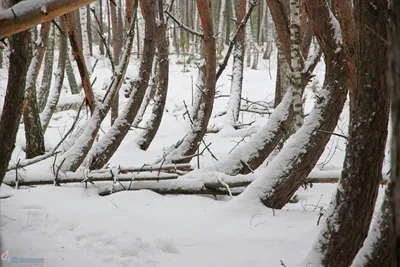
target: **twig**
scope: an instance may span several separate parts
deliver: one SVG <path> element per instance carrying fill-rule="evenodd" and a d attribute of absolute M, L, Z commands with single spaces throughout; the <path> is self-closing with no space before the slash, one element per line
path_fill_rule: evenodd
<path fill-rule="evenodd" d="M 317 132 L 325 133 L 333 135 L 344 138 L 344 139 L 348 140 L 348 137 L 344 135 L 336 133 L 323 130 L 317 130 Z"/>
<path fill-rule="evenodd" d="M 235 43 L 238 37 L 240 31 L 246 24 L 254 8 L 257 4 L 257 1 L 249 1 L 250 7 L 242 21 L 238 25 L 233 37 L 230 41 L 230 43 L 229 47 L 222 64 L 221 63 L 216 76 L 217 81 L 226 67 L 231 54 Z"/>
<path fill-rule="evenodd" d="M 205 37 L 204 36 L 202 33 L 198 32 L 193 29 L 190 28 L 182 23 L 176 18 L 167 10 L 163 11 L 181 28 L 188 32 L 201 38 Z"/>

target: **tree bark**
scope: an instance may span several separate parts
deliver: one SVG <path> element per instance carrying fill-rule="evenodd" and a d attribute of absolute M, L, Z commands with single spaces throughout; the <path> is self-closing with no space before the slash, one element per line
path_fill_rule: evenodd
<path fill-rule="evenodd" d="M 326 266 L 350 266 L 356 254 L 362 245 L 364 240 L 367 236 L 378 191 L 379 182 L 382 177 L 382 170 L 388 126 L 389 106 L 389 93 L 386 83 L 387 61 L 387 47 L 380 38 L 387 39 L 388 5 L 386 0 L 374 1 L 374 8 L 371 7 L 369 2 L 361 1 L 354 1 L 355 15 L 355 23 L 360 30 L 357 34 L 357 59 L 359 66 L 357 80 L 357 88 L 355 96 L 355 103 L 349 127 L 349 136 L 343 168 L 342 175 L 335 195 L 332 199 L 325 223 L 311 253 L 305 264 L 310 263 Z M 315 5 L 326 6 L 323 1 L 310 0 L 306 2 L 307 7 L 318 9 Z M 328 10 L 333 18 L 332 12 Z M 371 60 L 375 64 L 370 64 Z"/>
<path fill-rule="evenodd" d="M 245 51 L 246 47 L 245 43 L 246 41 L 246 35 L 245 33 L 246 27 L 242 27 L 239 32 L 235 45 L 233 53 L 233 58 L 232 77 L 230 95 L 228 103 L 227 112 L 224 122 L 225 126 L 232 127 L 238 123 L 241 100 L 242 86 L 243 80 L 244 58 Z M 235 9 L 236 7 L 236 20 L 241 22 L 244 18 L 246 13 L 246 0 L 241 0 L 236 2 Z"/>
<path fill-rule="evenodd" d="M 35 26 L 52 20 L 57 17 L 70 12 L 94 1 L 95 0 L 78 0 L 74 1 L 68 0 L 55 0 L 51 1 L 49 0 L 44 5 L 26 5 L 26 2 L 22 1 L 10 8 L 2 11 L 0 11 L 0 39 L 2 39 L 13 34 L 26 30 Z"/>
<path fill-rule="evenodd" d="M 400 266 L 400 5 L 399 1 L 392 0 L 390 1 L 391 13 L 391 18 L 389 41 L 389 87 L 391 88 L 392 98 L 392 128 L 391 161 L 392 167 L 391 174 L 391 178 L 393 186 L 393 190 L 390 196 L 391 206 L 391 211 L 393 214 L 393 222 L 395 240 L 394 251 L 392 261 L 393 266 Z"/>
<path fill-rule="evenodd" d="M 77 84 L 74 71 L 73 70 L 72 63 L 69 55 L 67 50 L 66 67 L 66 72 L 70 88 L 71 94 L 79 94 L 80 91 Z"/>
<path fill-rule="evenodd" d="M 106 94 L 102 101 L 102 105 L 97 105 L 93 114 L 89 120 L 86 127 L 74 143 L 60 158 L 56 164 L 64 171 L 76 171 L 84 160 L 92 146 L 99 131 L 100 126 L 111 107 L 112 100 L 119 91 L 124 79 L 129 63 L 134 40 L 135 24 L 137 20 L 136 13 L 136 8 L 134 12 L 134 17 L 121 58 L 120 64 L 116 66 L 116 70 L 113 74 Z M 137 1 L 135 1 L 135 7 L 137 7 Z"/>
<path fill-rule="evenodd" d="M 142 0 L 140 3 L 145 22 L 145 34 L 143 55 L 139 71 L 139 79 L 132 82 L 132 87 L 129 99 L 123 111 L 115 121 L 112 127 L 108 132 L 98 143 L 92 150 L 89 157 L 89 169 L 101 169 L 110 159 L 117 150 L 126 135 L 129 131 L 134 120 L 139 110 L 145 94 L 150 76 L 155 52 L 155 30 L 156 26 L 154 0 Z"/>
<path fill-rule="evenodd" d="M 199 89 L 201 92 L 199 102 L 200 103 L 199 107 L 192 116 L 193 125 L 189 133 L 180 141 L 178 146 L 168 155 L 166 160 L 178 163 L 185 163 L 190 162 L 191 158 L 190 156 L 195 154 L 206 132 L 208 123 L 212 112 L 215 92 L 216 76 L 216 44 L 214 36 L 213 23 L 211 7 L 211 0 L 197 0 L 197 5 L 200 17 L 204 35 L 203 37 L 205 57 L 205 63 L 204 84 Z"/>
<path fill-rule="evenodd" d="M 92 89 L 89 72 L 84 58 L 82 50 L 79 44 L 79 40 L 75 29 L 75 25 L 76 21 L 75 21 L 73 13 L 69 13 L 65 15 L 68 32 L 68 35 L 74 57 L 78 66 L 79 72 L 81 77 L 82 85 L 85 93 L 86 103 L 90 110 L 91 114 L 93 114 L 95 107 L 95 98 Z"/>
<path fill-rule="evenodd" d="M 63 34 L 60 34 L 58 63 L 55 75 L 54 87 L 48 99 L 45 107 L 40 117 L 41 124 L 43 129 L 43 133 L 46 131 L 51 118 L 56 109 L 60 96 L 65 74 L 65 68 L 66 64 L 68 40 Z M 65 17 L 61 16 L 59 19 L 61 29 L 66 33 L 67 31 Z"/>
<path fill-rule="evenodd" d="M 25 133 L 26 145 L 25 152 L 28 159 L 44 154 L 45 150 L 43 130 L 42 129 L 39 116 L 39 110 L 36 92 L 36 82 L 44 55 L 45 51 L 45 47 L 44 46 L 47 40 L 50 28 L 50 22 L 41 25 L 40 35 L 36 41 L 36 46 L 34 50 L 30 65 L 28 70 L 26 84 L 26 92 L 27 96 L 25 100 L 25 105 L 23 115 L 23 119 L 25 127 Z"/>
<path fill-rule="evenodd" d="M 15 146 L 16 137 L 23 109 L 24 98 L 24 94 L 26 83 L 26 75 L 21 75 L 27 73 L 29 56 L 29 31 L 25 31 L 14 35 L 10 39 L 11 52 L 9 62 L 9 74 L 5 99 L 4 100 L 3 110 L 0 119 L 0 142 L 2 149 L 0 149 L 0 186 L 4 177 Z M 4 29 L 1 26 L 0 29 Z"/>
<path fill-rule="evenodd" d="M 112 1 L 110 1 L 110 11 L 112 27 L 112 40 L 113 54 L 114 64 L 117 65 L 119 64 L 120 49 L 119 30 L 118 20 L 117 13 L 117 9 L 116 2 Z M 119 94 L 116 94 L 116 95 L 113 100 L 111 108 L 111 125 L 113 125 L 118 116 L 119 102 Z"/>
<path fill-rule="evenodd" d="M 38 95 L 38 99 L 39 111 L 42 112 L 46 104 L 46 103 L 49 93 L 51 86 L 53 71 L 54 54 L 55 42 L 55 35 L 54 26 L 51 26 L 50 29 L 49 35 L 46 42 L 45 51 L 44 65 L 45 67 L 43 71 L 41 85 Z"/>
<path fill-rule="evenodd" d="M 159 8 L 159 19 L 160 23 L 157 25 L 156 32 L 156 38 L 157 40 L 156 45 L 158 53 L 157 52 L 158 67 L 159 71 L 157 88 L 155 93 L 153 106 L 152 113 L 144 128 L 146 129 L 141 133 L 140 138 L 138 142 L 139 147 L 143 150 L 147 150 L 154 138 L 159 128 L 164 112 L 166 102 L 168 86 L 169 82 L 169 44 L 167 36 L 167 24 L 164 20 L 163 9 L 163 0 L 158 0 Z"/>
<path fill-rule="evenodd" d="M 390 202 L 389 197 L 391 194 L 392 186 L 390 183 L 385 191 L 383 203 L 376 217 L 375 221 L 372 225 L 367 238 L 364 243 L 362 248 L 358 252 L 351 266 L 354 267 L 375 267 L 380 266 L 391 267 L 389 266 L 395 267 L 396 266 L 391 264 L 394 252 L 393 248 L 395 239 L 393 226 L 392 222 L 393 218 L 393 214 L 390 209 Z"/>

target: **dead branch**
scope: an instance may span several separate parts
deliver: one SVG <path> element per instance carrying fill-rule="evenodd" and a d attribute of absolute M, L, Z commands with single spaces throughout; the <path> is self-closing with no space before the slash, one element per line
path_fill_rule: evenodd
<path fill-rule="evenodd" d="M 238 37 L 238 35 L 240 31 L 246 24 L 254 8 L 254 7 L 258 5 L 257 1 L 253 0 L 249 1 L 250 5 L 249 9 L 246 14 L 242 21 L 238 25 L 233 37 L 230 41 L 230 44 L 226 55 L 222 63 L 219 67 L 218 72 L 217 70 L 216 80 L 218 80 L 222 73 L 225 69 L 233 49 L 234 45 L 235 44 Z"/>
<path fill-rule="evenodd" d="M 196 31 L 185 25 L 176 18 L 167 10 L 163 11 L 181 28 L 188 32 L 201 38 L 202 38 L 205 36 L 201 33 Z"/>

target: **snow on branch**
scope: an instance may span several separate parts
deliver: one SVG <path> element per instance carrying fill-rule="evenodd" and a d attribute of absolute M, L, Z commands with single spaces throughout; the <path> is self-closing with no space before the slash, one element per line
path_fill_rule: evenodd
<path fill-rule="evenodd" d="M 65 0 L 36 0 L 34 1 L 22 1 L 7 9 L 0 12 L 0 39 L 2 39 L 13 34 L 23 31 L 45 22 L 50 21 L 57 17 L 89 4 L 95 0 L 79 0 L 75 1 Z"/>

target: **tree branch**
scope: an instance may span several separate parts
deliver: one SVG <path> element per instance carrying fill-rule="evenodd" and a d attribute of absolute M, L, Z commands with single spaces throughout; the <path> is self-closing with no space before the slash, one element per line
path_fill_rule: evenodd
<path fill-rule="evenodd" d="M 202 33 L 198 32 L 193 29 L 190 28 L 182 23 L 177 19 L 167 10 L 163 11 L 181 28 L 190 33 L 199 37 L 203 38 L 205 36 Z"/>

